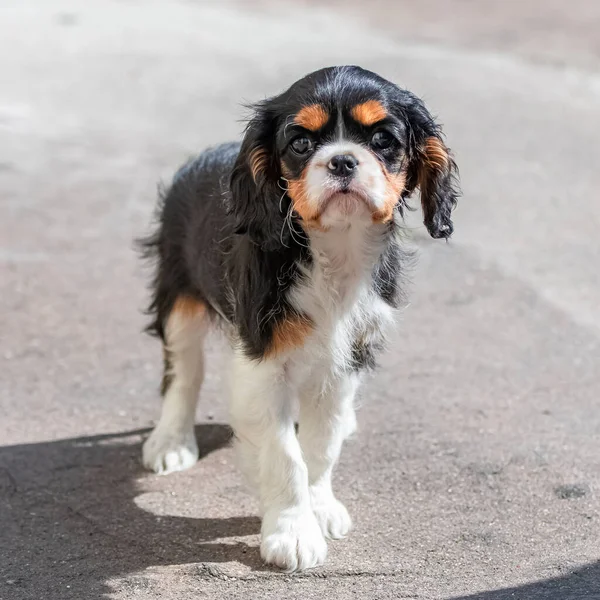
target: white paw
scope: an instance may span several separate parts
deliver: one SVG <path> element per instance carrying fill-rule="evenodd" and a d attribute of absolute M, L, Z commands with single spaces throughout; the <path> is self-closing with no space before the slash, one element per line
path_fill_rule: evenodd
<path fill-rule="evenodd" d="M 197 462 L 199 453 L 195 436 L 193 431 L 175 431 L 162 429 L 159 424 L 143 445 L 143 465 L 158 474 L 165 475 L 172 472 L 184 470 L 191 467 Z"/>
<path fill-rule="evenodd" d="M 340 539 L 346 536 L 352 528 L 352 520 L 345 506 L 330 493 L 321 495 L 317 494 L 313 495 L 312 504 L 312 509 L 317 521 L 324 536 L 331 539 Z"/>
<path fill-rule="evenodd" d="M 262 527 L 261 556 L 265 562 L 272 564 L 289 572 L 312 568 L 324 564 L 327 552 L 327 545 L 313 514 L 309 509 L 294 508 L 283 511 L 268 511 L 264 516 Z"/>

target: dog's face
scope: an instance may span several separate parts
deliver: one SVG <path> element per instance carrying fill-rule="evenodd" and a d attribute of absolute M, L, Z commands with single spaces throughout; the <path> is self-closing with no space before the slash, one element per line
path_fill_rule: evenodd
<path fill-rule="evenodd" d="M 389 222 L 416 186 L 420 187 L 426 227 L 433 237 L 449 237 L 453 230 L 450 214 L 458 198 L 454 181 L 455 165 L 441 137 L 440 129 L 419 99 L 375 74 L 357 67 L 333 67 L 313 73 L 298 81 L 286 92 L 255 107 L 256 113 L 250 122 L 232 178 L 233 210 L 238 222 L 238 230 L 248 233 L 266 248 L 273 249 L 286 238 L 286 226 L 292 227 L 292 219 L 308 232 L 312 228 L 323 230 L 344 226 L 353 218 L 375 223 Z"/>
<path fill-rule="evenodd" d="M 283 174 L 294 209 L 306 227 L 328 228 L 343 225 L 352 217 L 369 218 L 376 222 L 389 221 L 405 187 L 407 172 L 407 134 L 405 124 L 386 108 L 380 91 L 362 86 L 345 94 L 330 92 L 324 97 L 316 98 L 314 103 L 304 105 L 300 100 L 305 94 L 294 91 L 295 111 L 286 117 L 283 125 L 278 128 L 276 146 Z"/>

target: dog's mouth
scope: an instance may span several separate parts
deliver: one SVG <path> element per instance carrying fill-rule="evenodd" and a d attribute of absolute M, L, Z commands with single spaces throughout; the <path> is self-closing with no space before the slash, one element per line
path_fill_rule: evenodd
<path fill-rule="evenodd" d="M 377 210 L 373 202 L 369 195 L 365 190 L 351 182 L 347 182 L 340 185 L 333 189 L 327 191 L 321 201 L 322 212 L 326 211 L 334 206 L 343 214 L 351 215 L 366 207 L 371 211 Z"/>

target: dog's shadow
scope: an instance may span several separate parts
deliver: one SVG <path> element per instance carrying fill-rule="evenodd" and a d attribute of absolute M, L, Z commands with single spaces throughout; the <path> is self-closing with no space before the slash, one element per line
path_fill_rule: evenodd
<path fill-rule="evenodd" d="M 101 435 L 50 442 L 0 447 L 0 525 L 2 576 L 0 580 L 0 599 L 3 586 L 7 586 L 7 598 L 59 598 L 108 597 L 110 590 L 106 581 L 156 565 L 238 561 L 254 570 L 263 568 L 257 547 L 238 541 L 233 543 L 215 542 L 224 538 L 249 536 L 259 533 L 260 523 L 257 517 L 193 518 L 155 515 L 137 506 L 135 500 L 141 491 L 135 481 L 144 475 L 140 462 L 140 441 L 150 430 L 135 430 L 112 435 Z M 232 434 L 228 426 L 220 424 L 203 424 L 196 427 L 201 459 L 229 443 Z"/>

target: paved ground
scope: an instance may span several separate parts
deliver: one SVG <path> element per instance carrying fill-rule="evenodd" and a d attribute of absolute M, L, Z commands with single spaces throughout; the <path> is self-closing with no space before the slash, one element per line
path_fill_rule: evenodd
<path fill-rule="evenodd" d="M 600 8 L 597 2 L 528 0 L 518 3 L 430 0 L 422 2 L 235 2 L 21 1 L 0 6 L 0 563 L 0 600 L 179 598 L 404 598 L 470 600 L 600 599 L 600 243 L 600 141 Z M 140 443 L 158 414 L 159 346 L 141 334 L 145 279 L 131 248 L 131 239 L 147 229 L 159 177 L 167 178 L 185 157 L 208 144 L 240 135 L 241 102 L 274 93 L 311 69 L 331 63 L 361 63 L 422 94 L 442 118 L 462 171 L 464 198 L 456 213 L 456 235 L 451 245 L 427 240 L 417 219 L 411 225 L 421 258 L 413 278 L 412 301 L 381 373 L 365 388 L 358 435 L 346 447 L 336 485 L 357 524 L 350 539 L 332 544 L 326 568 L 292 577 L 264 569 L 258 555 L 256 507 L 233 464 L 225 418 L 223 358 L 218 340 L 198 415 L 198 436 L 203 458 L 193 470 L 162 479 L 141 471 Z"/>

